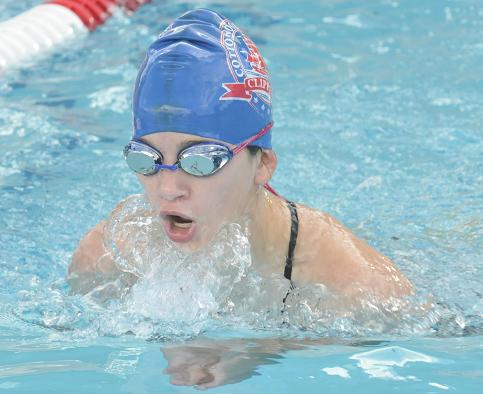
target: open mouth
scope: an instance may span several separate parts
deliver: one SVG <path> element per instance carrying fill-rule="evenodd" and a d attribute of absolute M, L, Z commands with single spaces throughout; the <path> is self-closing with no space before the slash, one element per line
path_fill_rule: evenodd
<path fill-rule="evenodd" d="M 173 226 L 177 227 L 178 228 L 183 228 L 185 229 L 190 228 L 193 223 L 193 221 L 192 220 L 175 215 L 167 215 L 166 218 L 168 221 L 172 222 Z"/>
<path fill-rule="evenodd" d="M 195 228 L 195 222 L 190 218 L 175 214 L 162 214 L 161 217 L 163 218 L 164 226 L 167 235 L 172 241 L 181 243 L 190 241 L 193 237 Z"/>

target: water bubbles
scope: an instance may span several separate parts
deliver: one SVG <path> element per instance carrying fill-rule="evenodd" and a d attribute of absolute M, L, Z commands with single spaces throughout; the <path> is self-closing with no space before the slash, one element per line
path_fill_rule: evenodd
<path fill-rule="evenodd" d="M 152 215 L 149 205 L 142 196 L 136 195 L 127 199 L 115 210 L 106 223 L 104 243 L 120 273 L 115 286 L 128 283 L 129 291 L 123 293 L 117 308 L 124 321 L 121 326 L 137 335 L 152 335 L 161 330 L 165 335 L 198 334 L 216 319 L 225 323 L 232 317 L 239 317 L 239 313 L 256 313 L 267 306 L 260 300 L 271 300 L 264 291 L 260 290 L 262 278 L 251 268 L 250 244 L 244 228 L 238 224 L 228 224 L 221 229 L 209 247 L 198 252 L 186 252 L 179 249 L 165 235 L 159 219 Z M 283 294 L 283 290 L 275 287 L 276 291 Z M 280 294 L 276 294 L 279 300 L 283 299 Z M 278 301 L 274 306 L 280 310 Z M 260 293 L 260 298 L 252 296 Z M 119 318 L 111 314 L 113 320 Z M 134 324 L 125 324 L 129 321 Z M 119 325 L 115 324 L 117 330 Z"/>
<path fill-rule="evenodd" d="M 433 335 L 443 336 L 481 332 L 477 314 L 472 318 L 452 306 L 433 302 L 425 296 L 416 296 L 411 298 L 380 300 L 361 290 L 357 300 L 350 303 L 321 284 L 298 284 L 289 291 L 289 282 L 280 273 L 262 277 L 252 263 L 250 245 L 246 227 L 239 224 L 228 224 L 223 227 L 209 246 L 197 252 L 187 252 L 179 249 L 165 235 L 160 221 L 142 195 L 132 195 L 122 202 L 106 220 L 103 242 L 107 253 L 97 263 L 102 268 L 103 258 L 111 262 L 115 269 L 111 272 L 98 271 L 93 288 L 84 295 L 71 295 L 65 280 L 59 279 L 45 289 L 40 278 L 32 276 L 29 288 L 18 293 L 15 313 L 25 324 L 55 331 L 59 335 L 77 339 L 131 334 L 141 338 L 160 340 L 169 340 L 197 336 L 208 330 L 224 327 L 295 332 L 308 332 L 323 336 L 348 337 L 382 335 Z"/>

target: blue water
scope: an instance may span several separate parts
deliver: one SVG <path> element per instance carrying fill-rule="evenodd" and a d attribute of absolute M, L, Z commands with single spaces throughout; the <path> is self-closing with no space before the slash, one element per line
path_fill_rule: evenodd
<path fill-rule="evenodd" d="M 96 393 L 101 392 L 163 393 L 195 391 L 192 386 L 176 386 L 170 380 L 190 382 L 195 367 L 223 355 L 217 375 L 229 374 L 231 383 L 212 390 L 221 393 L 304 392 L 417 393 L 479 393 L 483 382 L 483 284 L 482 261 L 483 235 L 483 76 L 483 11 L 479 0 L 441 1 L 304 1 L 303 5 L 287 1 L 223 1 L 213 2 L 152 2 L 130 18 L 120 13 L 94 33 L 30 67 L 0 76 L 0 267 L 0 392 L 31 393 L 35 392 Z M 119 153 L 130 135 L 130 92 L 146 47 L 170 20 L 196 5 L 217 9 L 247 31 L 265 56 L 272 74 L 275 127 L 273 141 L 280 162 L 272 185 L 286 197 L 330 212 L 365 240 L 390 257 L 414 284 L 421 298 L 433 293 L 435 309 L 425 317 L 402 318 L 398 327 L 378 331 L 353 322 L 315 322 L 308 317 L 308 329 L 278 329 L 276 325 L 225 324 L 167 328 L 151 317 L 139 320 L 115 304 L 101 305 L 79 296 L 71 296 L 64 278 L 73 251 L 82 235 L 126 196 L 142 192 Z M 0 6 L 0 20 L 7 19 L 39 2 L 4 0 Z M 167 360 L 184 372 L 183 376 L 166 375 Z"/>

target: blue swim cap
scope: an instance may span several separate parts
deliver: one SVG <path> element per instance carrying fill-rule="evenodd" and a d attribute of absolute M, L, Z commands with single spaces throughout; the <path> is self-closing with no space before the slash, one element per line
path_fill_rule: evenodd
<path fill-rule="evenodd" d="M 133 109 L 134 139 L 151 133 L 167 131 L 182 132 L 219 140 L 234 144 L 239 144 L 255 134 L 272 121 L 271 91 L 266 64 L 253 41 L 229 20 L 217 13 L 206 9 L 198 9 L 188 12 L 178 18 L 161 33 L 158 38 L 149 48 L 145 59 L 138 73 L 133 96 Z M 267 133 L 250 144 L 271 149 L 271 133 Z"/>

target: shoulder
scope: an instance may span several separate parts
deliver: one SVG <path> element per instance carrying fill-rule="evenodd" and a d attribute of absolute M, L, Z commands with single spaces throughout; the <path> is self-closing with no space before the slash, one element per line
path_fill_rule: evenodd
<path fill-rule="evenodd" d="M 134 195 L 128 197 L 120 202 L 112 211 L 107 220 L 103 220 L 87 232 L 80 241 L 74 253 L 69 267 L 67 279 L 73 292 L 78 293 L 86 293 L 100 285 L 116 279 L 122 273 L 115 264 L 114 255 L 116 253 L 125 254 L 125 244 L 126 240 L 112 234 L 112 223 L 124 226 L 131 218 L 146 210 L 141 209 L 135 210 L 134 208 L 139 206 L 144 207 L 138 203 L 139 201 L 139 195 Z M 112 241 L 115 244 L 116 252 L 112 251 Z M 125 279 L 129 281 L 133 278 L 126 277 Z M 106 247 L 106 242 L 110 245 Z"/>
<path fill-rule="evenodd" d="M 96 265 L 99 260 L 106 252 L 103 242 L 103 235 L 106 222 L 103 220 L 87 232 L 80 241 L 73 255 L 71 263 L 69 267 L 69 274 L 76 273 L 83 273 L 96 270 Z"/>
<path fill-rule="evenodd" d="M 105 221 L 102 221 L 86 233 L 79 243 L 74 253 L 68 270 L 68 274 L 66 279 L 70 286 L 72 292 L 83 294 L 87 293 L 98 286 L 100 278 L 107 275 L 111 276 L 115 270 L 114 262 L 110 255 L 105 249 L 103 239 L 103 234 L 105 226 Z"/>
<path fill-rule="evenodd" d="M 328 213 L 318 211 L 301 205 L 297 205 L 299 214 L 299 233 L 296 252 L 300 259 L 294 261 L 294 279 L 303 282 L 321 283 L 337 293 L 352 297 L 359 296 L 361 292 L 370 293 L 382 298 L 407 295 L 412 292 L 411 284 L 397 268 L 391 260 L 377 251 L 361 239 L 356 236 L 340 222 Z"/>
<path fill-rule="evenodd" d="M 74 274 L 79 274 L 98 271 L 107 271 L 111 269 L 113 264 L 112 260 L 104 244 L 104 239 L 106 230 L 107 220 L 102 220 L 97 225 L 92 228 L 83 236 L 74 252 L 71 263 L 69 267 L 69 275 Z M 111 220 L 120 214 L 120 213 L 132 197 L 128 197 L 117 204 L 110 214 L 108 220 Z"/>

